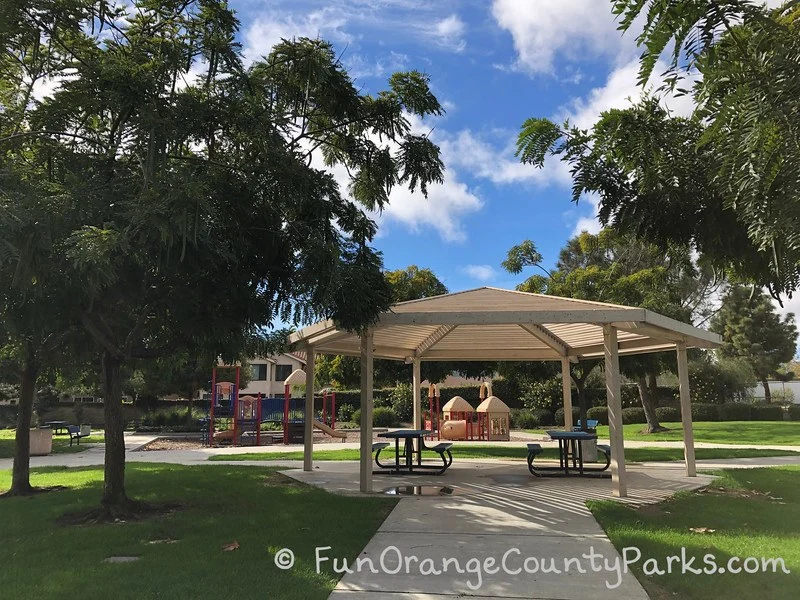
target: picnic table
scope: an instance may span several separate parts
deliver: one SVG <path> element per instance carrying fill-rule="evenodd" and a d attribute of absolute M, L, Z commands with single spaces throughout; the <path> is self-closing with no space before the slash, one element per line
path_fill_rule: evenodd
<path fill-rule="evenodd" d="M 442 443 L 429 447 L 424 445 L 424 437 L 430 436 L 432 432 L 424 429 L 420 430 L 407 429 L 394 431 L 378 434 L 379 438 L 393 439 L 395 443 L 395 459 L 394 464 L 385 465 L 379 462 L 380 452 L 391 444 L 386 442 L 373 444 L 373 451 L 377 451 L 375 462 L 382 469 L 373 473 L 379 474 L 420 474 L 434 470 L 436 475 L 444 473 L 452 463 L 452 455 L 450 451 L 451 443 Z M 422 464 L 422 451 L 429 451 L 437 453 L 443 461 L 443 465 Z M 404 440 L 402 453 L 400 446 L 400 440 Z"/>
<path fill-rule="evenodd" d="M 597 449 L 605 455 L 606 464 L 601 467 L 584 465 L 581 441 L 598 439 L 596 435 L 582 431 L 547 430 L 547 433 L 552 440 L 558 441 L 559 447 L 559 467 L 533 466 L 534 458 L 543 451 L 540 444 L 528 444 L 528 466 L 531 473 L 536 476 L 553 475 L 569 475 L 610 477 L 610 474 L 604 473 L 610 465 L 610 447 L 598 444 Z"/>
<path fill-rule="evenodd" d="M 55 435 L 64 434 L 68 433 L 67 432 L 68 421 L 49 421 L 44 423 L 45 426 L 50 427 L 53 431 Z"/>

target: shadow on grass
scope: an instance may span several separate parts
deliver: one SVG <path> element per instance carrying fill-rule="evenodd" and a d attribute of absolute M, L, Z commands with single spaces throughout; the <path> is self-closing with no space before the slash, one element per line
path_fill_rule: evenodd
<path fill-rule="evenodd" d="M 800 523 L 788 515 L 797 514 L 798 490 L 800 486 L 800 468 L 773 468 L 749 470 L 727 470 L 721 473 L 722 478 L 705 490 L 681 493 L 658 505 L 635 509 L 610 501 L 590 502 L 589 507 L 618 550 L 635 547 L 643 554 L 634 570 L 653 598 L 681 597 L 690 598 L 793 598 L 800 583 Z M 695 556 L 693 567 L 705 570 L 700 574 L 678 568 L 677 572 L 658 574 L 644 567 L 644 560 L 655 559 L 662 570 L 666 570 L 666 556 Z M 731 573 L 729 566 L 757 568 L 758 572 Z M 761 559 L 784 559 L 787 573 L 783 571 L 781 563 L 762 565 Z M 693 532 L 692 528 L 707 528 L 706 533 Z M 741 560 L 730 565 L 728 561 L 734 557 Z"/>

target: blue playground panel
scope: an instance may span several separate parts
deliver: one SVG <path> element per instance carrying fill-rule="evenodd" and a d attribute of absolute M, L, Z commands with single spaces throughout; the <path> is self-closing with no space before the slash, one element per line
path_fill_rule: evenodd
<path fill-rule="evenodd" d="M 282 423 L 284 419 L 285 398 L 261 398 L 261 418 L 262 422 L 273 422 Z M 305 398 L 291 398 L 289 401 L 289 412 L 288 416 L 290 422 L 300 422 L 304 421 L 305 415 Z"/>

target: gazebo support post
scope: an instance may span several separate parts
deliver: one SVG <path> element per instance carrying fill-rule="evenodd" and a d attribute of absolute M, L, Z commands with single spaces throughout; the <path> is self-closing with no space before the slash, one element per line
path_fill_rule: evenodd
<path fill-rule="evenodd" d="M 687 351 L 685 342 L 676 342 L 679 381 L 680 399 L 681 410 L 684 439 L 684 449 L 686 472 L 687 477 L 696 477 L 695 454 L 691 408 L 688 370 Z"/>
<path fill-rule="evenodd" d="M 413 407 L 413 429 L 422 429 L 422 418 L 421 395 L 421 362 L 419 358 L 412 358 L 412 365 Z"/>
<path fill-rule="evenodd" d="M 624 451 L 622 412 L 619 365 L 619 352 L 617 334 L 617 329 L 608 324 L 603 326 L 605 368 L 611 455 L 612 492 L 615 497 L 627 497 L 627 487 Z"/>
<path fill-rule="evenodd" d="M 361 399 L 360 448 L 360 491 L 364 493 L 371 493 L 373 488 L 372 474 L 373 402 L 373 330 L 369 329 L 366 333 L 361 335 L 360 357 L 361 369 Z"/>
<path fill-rule="evenodd" d="M 313 348 L 309 346 L 306 351 L 307 355 L 306 368 L 306 389 L 304 429 L 304 448 L 303 471 L 311 471 L 313 467 L 313 429 L 314 407 L 314 383 L 315 361 L 315 352 Z"/>
<path fill-rule="evenodd" d="M 564 411 L 565 431 L 571 431 L 573 426 L 572 409 L 571 379 L 570 374 L 570 360 L 566 357 L 561 358 L 562 380 L 562 386 Z"/>

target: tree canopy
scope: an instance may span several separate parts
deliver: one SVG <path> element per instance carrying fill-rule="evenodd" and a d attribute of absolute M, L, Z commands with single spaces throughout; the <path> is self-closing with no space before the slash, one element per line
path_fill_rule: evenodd
<path fill-rule="evenodd" d="M 664 49 L 672 48 L 671 63 L 662 89 L 691 94 L 696 106 L 691 118 L 674 117 L 651 95 L 627 110 L 609 110 L 592 129 L 582 129 L 536 117 L 525 122 L 518 140 L 518 155 L 523 162 L 542 167 L 546 155 L 556 155 L 572 167 L 574 200 L 589 192 L 600 197 L 600 221 L 668 248 L 669 244 L 692 245 L 704 260 L 733 279 L 767 287 L 774 296 L 790 295 L 800 282 L 800 237 L 795 226 L 800 216 L 800 137 L 800 39 L 797 17 L 800 12 L 795 1 L 771 11 L 750 0 L 705 1 L 615 0 L 611 1 L 624 31 L 645 24 L 637 40 L 643 49 L 639 82 L 645 85 Z"/>
<path fill-rule="evenodd" d="M 783 364 L 788 362 L 795 356 L 798 333 L 794 316 L 791 312 L 782 318 L 777 313 L 768 296 L 754 291 L 743 286 L 732 286 L 723 298 L 721 308 L 712 321 L 712 329 L 723 337 L 723 345 L 720 351 L 723 356 L 738 357 L 749 363 L 763 387 L 766 401 L 770 401 L 771 397 L 768 381 L 770 377 L 776 377 Z"/>
<path fill-rule="evenodd" d="M 391 75 L 387 89 L 373 96 L 358 91 L 328 42 L 306 38 L 278 43 L 267 56 L 246 66 L 236 39 L 239 23 L 225 2 L 214 0 L 135 2 L 23 0 L 4 4 L 0 39 L 7 50 L 0 59 L 0 248 L 15 269 L 26 269 L 24 249 L 50 235 L 44 260 L 75 285 L 74 304 L 63 321 L 80 325 L 102 354 L 106 426 L 106 478 L 103 504 L 126 506 L 121 413 L 121 367 L 131 360 L 159 358 L 190 347 L 234 361 L 274 318 L 290 323 L 330 317 L 351 331 L 369 324 L 392 300 L 379 253 L 369 246 L 377 227 L 364 211 L 384 208 L 395 185 L 426 192 L 428 185 L 443 180 L 438 148 L 427 138 L 411 132 L 408 115 L 423 117 L 443 112 L 424 74 L 413 71 Z M 29 239 L 12 236 L 14 225 L 34 202 L 48 206 L 53 215 L 71 217 L 67 227 L 39 227 Z M 328 168 L 340 165 L 349 173 L 349 188 L 342 191 Z M 53 94 L 37 99 L 33 83 L 55 81 Z"/>
<path fill-rule="evenodd" d="M 692 322 L 693 318 L 704 318 L 711 309 L 710 298 L 719 286 L 713 275 L 697 268 L 686 249 L 675 248 L 667 255 L 656 245 L 643 242 L 630 235 L 622 235 L 611 229 L 605 229 L 596 235 L 585 232 L 569 240 L 560 253 L 555 269 L 544 274 L 535 274 L 516 287 L 522 291 L 643 307 L 685 322 Z M 657 378 L 665 369 L 674 370 L 675 362 L 672 356 L 657 354 L 622 357 L 619 364 L 622 372 L 637 383 L 650 431 L 656 431 L 660 428 L 655 411 Z M 510 249 L 504 267 L 512 272 L 521 272 L 525 266 L 541 267 L 541 257 L 532 241 L 528 240 Z M 584 385 L 592 370 L 601 361 L 594 359 L 571 366 L 571 375 L 577 389 L 579 403 L 584 411 Z"/>

